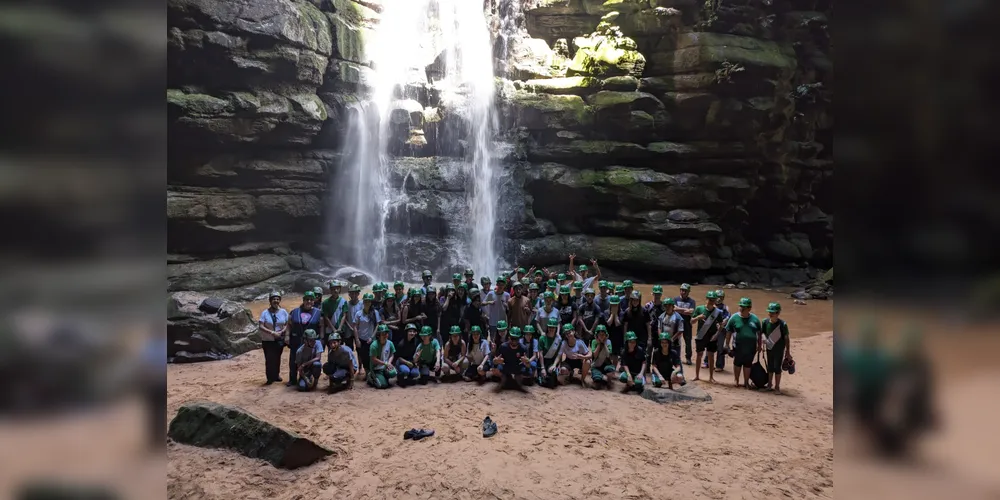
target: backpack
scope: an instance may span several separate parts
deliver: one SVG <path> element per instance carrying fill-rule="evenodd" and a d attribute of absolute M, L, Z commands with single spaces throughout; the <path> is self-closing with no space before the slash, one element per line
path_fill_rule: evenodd
<path fill-rule="evenodd" d="M 760 355 L 758 352 L 755 363 L 751 367 L 749 376 L 751 384 L 757 389 L 764 389 L 768 382 L 768 374 L 766 368 L 761 364 Z"/>

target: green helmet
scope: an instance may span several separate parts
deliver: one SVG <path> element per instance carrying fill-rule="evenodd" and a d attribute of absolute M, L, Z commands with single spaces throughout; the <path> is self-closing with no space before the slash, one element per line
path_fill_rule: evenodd
<path fill-rule="evenodd" d="M 303 294 L 303 298 L 315 299 L 315 295 L 313 291 L 307 291 Z"/>
<path fill-rule="evenodd" d="M 552 279 L 551 279 L 546 282 L 547 289 L 548 288 L 554 288 L 558 286 L 558 282 L 556 280 Z"/>
<path fill-rule="evenodd" d="M 498 331 L 506 331 L 508 327 L 507 321 L 503 320 L 499 320 L 497 323 L 496 327 Z"/>
<path fill-rule="evenodd" d="M 534 273 L 535 276 L 544 276 L 544 272 L 541 270 L 535 270 Z"/>
<path fill-rule="evenodd" d="M 318 296 L 322 296 L 323 292 L 323 291 L 322 287 L 318 286 L 316 287 L 314 287 L 313 290 L 314 294 Z"/>
<path fill-rule="evenodd" d="M 505 284 L 507 283 L 507 279 L 504 276 L 500 275 L 502 276 L 498 276 L 496 281 L 498 285 L 499 284 Z"/>
<path fill-rule="evenodd" d="M 387 285 L 383 282 L 379 282 L 373 287 L 373 291 L 383 291 L 387 289 Z"/>
<path fill-rule="evenodd" d="M 563 285 L 559 287 L 559 294 L 562 295 L 569 295 L 570 291 L 570 287 L 567 285 Z"/>
<path fill-rule="evenodd" d="M 607 334 L 607 329 L 606 325 L 600 324 L 595 329 L 595 334 L 598 334 L 603 333 Z"/>
<path fill-rule="evenodd" d="M 268 298 L 269 300 L 276 297 L 280 299 L 282 296 L 282 292 L 280 291 L 275 290 L 270 292 Z"/>
<path fill-rule="evenodd" d="M 454 273 L 452 276 L 452 280 L 455 281 L 461 280 L 462 279 L 462 275 L 459 273 Z"/>
<path fill-rule="evenodd" d="M 432 334 L 432 330 L 430 326 L 423 326 L 420 331 L 419 335 L 422 336 L 429 336 Z"/>
<path fill-rule="evenodd" d="M 558 318 L 554 317 L 550 317 L 547 321 L 547 328 L 558 328 Z"/>
<path fill-rule="evenodd" d="M 430 270 L 423 270 L 421 274 L 422 278 L 431 278 L 432 276 L 432 274 Z"/>
<path fill-rule="evenodd" d="M 328 280 L 327 283 L 327 287 L 331 289 L 331 290 L 339 285 L 337 280 Z"/>
<path fill-rule="evenodd" d="M 715 292 L 710 290 L 706 294 L 706 299 L 712 300 L 716 299 L 716 295 Z"/>
<path fill-rule="evenodd" d="M 659 337 L 659 340 L 670 340 L 670 334 L 665 332 L 661 332 L 658 337 Z"/>
<path fill-rule="evenodd" d="M 554 299 L 555 297 L 554 293 L 551 291 L 546 291 L 545 293 L 544 291 L 543 298 L 546 299 Z"/>
<path fill-rule="evenodd" d="M 560 281 L 564 281 L 567 279 L 567 275 L 564 273 L 560 273 L 557 275 L 557 279 Z"/>
<path fill-rule="evenodd" d="M 635 332 L 631 331 L 628 331 L 625 336 L 625 340 L 628 341 L 633 341 L 637 340 L 637 336 Z"/>
<path fill-rule="evenodd" d="M 450 327 L 449 332 L 450 335 L 460 335 L 461 333 L 461 329 L 458 325 L 454 325 Z"/>
<path fill-rule="evenodd" d="M 770 313 L 780 313 L 781 311 L 781 307 L 780 303 L 776 302 L 772 302 L 768 304 L 767 308 L 767 312 Z"/>
<path fill-rule="evenodd" d="M 661 285 L 654 285 L 652 288 L 652 293 L 655 294 L 662 294 L 663 290 Z"/>
<path fill-rule="evenodd" d="M 445 288 L 447 292 L 448 291 L 455 290 L 456 288 L 453 283 L 448 283 Z"/>
<path fill-rule="evenodd" d="M 521 338 L 522 336 L 521 330 L 520 328 L 515 326 L 510 329 L 509 336 L 512 338 Z"/>
<path fill-rule="evenodd" d="M 523 330 L 524 335 L 525 334 L 530 334 L 534 335 L 536 333 L 535 328 L 533 325 L 526 325 Z"/>
<path fill-rule="evenodd" d="M 480 280 L 480 283 L 484 285 L 489 284 L 491 283 L 491 279 L 487 276 L 482 276 Z"/>
<path fill-rule="evenodd" d="M 415 294 L 422 296 L 425 295 L 425 291 L 423 288 L 417 288 L 414 290 Z M 432 293 L 434 292 L 434 288 L 433 286 L 429 286 L 427 287 L 427 291 L 426 293 Z"/>
<path fill-rule="evenodd" d="M 513 288 L 523 287 L 524 285 L 524 283 L 520 281 L 514 281 L 513 284 Z"/>
<path fill-rule="evenodd" d="M 671 305 L 671 306 L 676 304 L 674 299 L 672 298 L 668 298 L 663 301 L 664 305 Z"/>
<path fill-rule="evenodd" d="M 533 282 L 531 282 L 528 286 L 529 290 L 538 290 L 539 288 L 538 284 Z"/>
<path fill-rule="evenodd" d="M 519 267 L 518 269 L 517 267 L 517 273 L 520 274 L 524 274 L 528 271 L 523 267 Z"/>
<path fill-rule="evenodd" d="M 405 285 L 402 281 L 398 280 L 394 282 L 393 287 L 394 288 L 403 288 L 406 286 Z"/>
<path fill-rule="evenodd" d="M 588 271 L 588 266 L 584 264 L 582 264 L 578 266 L 578 272 L 581 272 Z"/>
<path fill-rule="evenodd" d="M 588 289 L 584 290 L 584 295 L 595 295 L 595 290 L 592 288 L 586 288 Z"/>
<path fill-rule="evenodd" d="M 632 280 L 624 280 L 623 283 L 623 287 L 626 288 L 633 287 L 633 284 Z"/>
<path fill-rule="evenodd" d="M 388 326 L 384 324 L 379 324 L 376 330 L 377 334 L 388 334 L 390 330 Z"/>
<path fill-rule="evenodd" d="M 481 334 L 482 330 L 480 326 L 476 325 L 475 325 L 470 328 L 470 335 L 473 334 Z"/>
<path fill-rule="evenodd" d="M 304 332 L 304 338 L 308 339 L 309 340 L 314 340 L 318 339 L 318 335 L 316 331 L 313 329 L 306 329 Z"/>
<path fill-rule="evenodd" d="M 687 283 L 682 283 L 684 284 L 680 285 L 680 290 L 690 291 L 691 287 L 691 285 Z"/>
<path fill-rule="evenodd" d="M 600 280 L 598 283 L 599 288 L 607 288 L 608 286 L 608 282 L 605 280 Z"/>
<path fill-rule="evenodd" d="M 613 295 L 609 297 L 609 305 L 619 305 L 621 300 L 620 296 L 615 295 Z"/>
<path fill-rule="evenodd" d="M 470 297 L 472 298 L 476 298 L 481 296 L 481 290 L 478 288 L 473 288 L 469 290 Z"/>
<path fill-rule="evenodd" d="M 748 297 L 741 297 L 739 301 L 739 307 L 752 307 L 752 302 L 750 298 Z"/>
<path fill-rule="evenodd" d="M 716 293 L 717 298 L 723 298 L 725 297 L 725 293 L 722 289 L 718 289 L 715 291 Z"/>
<path fill-rule="evenodd" d="M 464 272 L 464 275 L 468 277 L 472 277 L 474 276 L 474 272 L 473 269 L 469 268 L 466 268 Z"/>
<path fill-rule="evenodd" d="M 463 282 L 459 284 L 457 288 L 460 289 L 464 289 L 468 291 L 469 287 L 468 287 L 467 283 Z"/>
<path fill-rule="evenodd" d="M 384 298 L 387 299 L 391 299 L 395 300 L 396 296 L 395 297 L 395 293 L 390 291 L 391 292 L 386 292 Z"/>
<path fill-rule="evenodd" d="M 574 331 L 574 326 L 570 323 L 565 323 L 562 327 L 563 332 L 566 333 L 564 332 Z"/>
<path fill-rule="evenodd" d="M 521 279 L 520 282 L 523 285 L 528 285 L 531 281 L 526 277 L 525 277 Z"/>
<path fill-rule="evenodd" d="M 363 301 L 370 301 L 374 300 L 374 295 L 371 293 L 365 293 L 363 296 Z"/>
<path fill-rule="evenodd" d="M 638 290 L 634 290 L 631 292 L 630 299 L 636 300 L 641 299 L 641 294 Z"/>
<path fill-rule="evenodd" d="M 412 287 L 407 290 L 407 294 L 408 296 L 412 296 L 416 293 L 414 287 L 413 289 Z"/>
<path fill-rule="evenodd" d="M 614 293 L 616 294 L 620 294 L 624 293 L 624 287 L 621 285 L 616 285 L 614 289 Z"/>
<path fill-rule="evenodd" d="M 359 292 L 361 291 L 361 287 L 359 285 L 355 284 L 351 284 L 349 287 L 349 292 Z"/>
<path fill-rule="evenodd" d="M 412 330 L 416 331 L 417 330 L 417 326 L 416 325 L 412 323 L 408 323 L 405 327 L 405 330 L 410 331 L 408 330 Z"/>
<path fill-rule="evenodd" d="M 583 283 L 580 281 L 574 281 L 572 285 L 572 288 L 575 290 L 582 290 L 583 288 Z"/>
<path fill-rule="evenodd" d="M 329 341 L 341 341 L 342 339 L 339 333 L 338 332 L 334 332 L 329 336 Z"/>

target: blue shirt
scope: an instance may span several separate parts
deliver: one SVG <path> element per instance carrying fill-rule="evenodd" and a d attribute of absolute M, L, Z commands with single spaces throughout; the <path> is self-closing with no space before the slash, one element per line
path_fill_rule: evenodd
<path fill-rule="evenodd" d="M 365 314 L 361 308 L 355 314 L 353 322 L 356 326 L 359 339 L 367 342 L 374 338 L 375 329 L 377 325 L 381 320 L 381 317 L 377 309 L 373 307 L 371 310 L 371 314 Z"/>

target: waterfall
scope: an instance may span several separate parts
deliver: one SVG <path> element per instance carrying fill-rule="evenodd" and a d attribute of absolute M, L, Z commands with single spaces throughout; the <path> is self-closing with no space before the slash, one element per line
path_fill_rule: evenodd
<path fill-rule="evenodd" d="M 481 2 L 466 0 L 386 0 L 373 38 L 366 48 L 372 63 L 371 97 L 351 111 L 346 138 L 344 168 L 331 194 L 332 207 L 340 226 L 331 233 L 332 245 L 353 265 L 379 279 L 414 278 L 419 269 L 400 269 L 387 261 L 387 233 L 404 231 L 403 238 L 412 236 L 408 227 L 386 227 L 391 206 L 406 203 L 405 190 L 395 189 L 390 182 L 392 141 L 398 125 L 408 119 L 408 112 L 396 105 L 414 83 L 435 89 L 440 97 L 440 106 L 462 116 L 466 127 L 463 168 L 466 180 L 466 223 L 460 233 L 452 235 L 461 243 L 464 254 L 448 261 L 457 267 L 467 265 L 473 267 L 478 275 L 495 275 L 499 264 L 494 239 L 496 224 L 496 174 L 494 170 L 494 136 L 497 128 L 494 107 L 494 84 L 490 35 Z M 428 71 L 428 67 L 440 67 L 444 71 Z"/>

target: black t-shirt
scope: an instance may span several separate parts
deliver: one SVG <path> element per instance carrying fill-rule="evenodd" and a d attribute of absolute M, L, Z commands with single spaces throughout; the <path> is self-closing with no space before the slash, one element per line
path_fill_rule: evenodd
<path fill-rule="evenodd" d="M 627 309 L 622 323 L 627 323 L 628 330 L 636 333 L 640 346 L 646 346 L 648 339 L 647 325 L 650 320 L 650 315 L 641 305 L 640 307 Z"/>
<path fill-rule="evenodd" d="M 617 314 L 620 321 L 612 326 L 611 321 L 611 311 L 609 310 L 601 316 L 600 322 L 606 326 L 609 334 L 609 338 L 613 338 L 619 340 L 623 338 L 624 332 L 623 327 L 624 329 L 623 319 L 621 310 L 619 310 Z"/>
<path fill-rule="evenodd" d="M 669 377 L 673 369 L 673 361 L 671 353 L 665 354 L 662 353 L 662 347 L 657 347 L 652 354 L 652 362 L 664 377 Z"/>
<path fill-rule="evenodd" d="M 424 322 L 425 325 L 431 326 L 432 329 L 436 331 L 438 324 L 438 319 L 441 313 L 441 308 L 436 298 L 427 303 L 422 303 L 420 311 L 428 317 Z"/>
<path fill-rule="evenodd" d="M 624 349 L 621 355 L 620 355 L 623 365 L 627 366 L 630 372 L 633 376 L 637 374 L 642 367 L 642 365 L 645 359 L 645 353 L 641 345 L 637 345 L 634 351 L 629 352 L 627 345 Z"/>
<path fill-rule="evenodd" d="M 502 356 L 505 367 L 511 367 L 521 363 L 520 358 L 526 354 L 520 344 L 516 344 L 512 348 L 509 342 L 504 342 L 499 349 L 500 356 Z"/>
<path fill-rule="evenodd" d="M 486 331 L 486 321 L 483 316 L 483 312 L 481 308 L 478 308 L 472 305 L 468 305 L 465 309 L 463 320 L 468 321 L 470 330 L 472 326 L 479 326 L 481 330 Z"/>
<path fill-rule="evenodd" d="M 600 319 L 602 315 L 602 312 L 600 308 L 596 303 L 588 303 L 585 301 L 578 307 L 578 316 L 582 319 L 588 330 L 592 330 Z"/>
<path fill-rule="evenodd" d="M 554 307 L 559 310 L 560 320 L 560 326 L 564 324 L 572 322 L 574 311 L 574 304 L 571 299 L 567 304 L 563 304 L 561 301 L 556 303 Z"/>
<path fill-rule="evenodd" d="M 422 301 L 419 303 L 410 303 L 406 312 L 407 318 L 403 319 L 413 318 L 425 312 L 424 302 Z M 417 327 L 423 326 L 425 323 L 419 320 L 414 320 Z"/>
<path fill-rule="evenodd" d="M 398 359 L 403 359 L 412 362 L 415 354 L 416 348 L 419 343 L 419 337 L 414 337 L 413 341 L 408 341 L 405 337 L 398 342 L 395 342 L 396 351 L 395 356 Z"/>
<path fill-rule="evenodd" d="M 445 326 L 449 326 L 458 324 L 461 317 L 461 307 L 460 303 L 462 299 L 458 299 L 457 296 L 453 296 L 448 302 L 448 308 L 443 308 L 440 314 L 443 328 Z"/>

